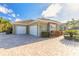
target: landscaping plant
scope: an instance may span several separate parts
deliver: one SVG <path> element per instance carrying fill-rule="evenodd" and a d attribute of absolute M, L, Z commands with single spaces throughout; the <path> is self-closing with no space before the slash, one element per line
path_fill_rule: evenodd
<path fill-rule="evenodd" d="M 64 38 L 70 40 L 72 40 L 79 41 L 79 30 L 65 30 L 64 33 Z"/>
<path fill-rule="evenodd" d="M 57 37 L 63 35 L 63 31 L 57 30 L 52 30 L 50 34 L 52 38 L 53 37 Z"/>
<path fill-rule="evenodd" d="M 48 32 L 43 31 L 42 33 L 41 31 L 41 37 L 49 37 L 50 35 L 50 33 Z"/>
<path fill-rule="evenodd" d="M 5 19 L 1 17 L 0 18 L 0 32 L 5 32 L 9 30 L 10 27 L 11 29 L 12 25 L 9 20 Z"/>

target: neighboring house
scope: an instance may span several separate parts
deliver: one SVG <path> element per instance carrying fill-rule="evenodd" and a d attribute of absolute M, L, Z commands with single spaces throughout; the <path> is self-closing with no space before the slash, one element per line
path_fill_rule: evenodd
<path fill-rule="evenodd" d="M 60 25 L 61 23 L 56 21 L 47 19 L 41 19 L 43 18 L 36 20 L 31 20 L 23 21 L 15 22 L 13 25 L 13 33 L 16 34 L 27 34 L 36 36 L 40 36 L 41 34 L 41 32 L 45 31 L 43 32 L 47 31 L 50 32 L 52 30 L 59 30 Z"/>
<path fill-rule="evenodd" d="M 68 29 L 69 30 L 79 30 L 79 27 L 76 27 Z"/>

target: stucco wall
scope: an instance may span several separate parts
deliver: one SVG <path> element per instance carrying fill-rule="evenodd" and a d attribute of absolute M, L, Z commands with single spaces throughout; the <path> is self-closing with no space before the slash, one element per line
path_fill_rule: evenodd
<path fill-rule="evenodd" d="M 47 24 L 43 23 L 39 24 L 40 31 L 42 32 L 43 31 L 47 31 Z"/>
<path fill-rule="evenodd" d="M 37 27 L 37 31 L 39 32 L 37 32 L 40 37 L 41 32 L 45 31 L 58 30 L 59 26 L 58 28 L 58 25 L 53 23 L 54 24 L 52 24 L 45 22 L 39 22 L 41 21 L 33 23 L 29 25 L 28 26 L 28 31 L 27 29 L 28 33 L 26 34 L 29 34 L 29 28 L 30 30 L 29 26 L 33 26 L 36 25 Z M 23 24 L 24 25 L 17 24 L 15 25 L 13 25 L 13 34 L 15 34 L 16 30 L 16 26 L 19 26 L 17 25 L 22 26 L 27 26 Z"/>
<path fill-rule="evenodd" d="M 37 25 L 37 29 L 38 33 L 37 31 L 39 37 L 41 33 L 41 32 L 46 31 L 47 31 L 47 23 L 37 22 L 38 23 L 34 23 L 29 26 L 33 26 Z"/>

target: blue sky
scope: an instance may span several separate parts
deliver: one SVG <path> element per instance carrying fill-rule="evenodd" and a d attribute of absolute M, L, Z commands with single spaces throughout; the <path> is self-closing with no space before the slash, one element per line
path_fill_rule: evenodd
<path fill-rule="evenodd" d="M 41 14 L 43 10 L 47 8 L 50 4 L 40 4 L 26 3 L 18 3 L 14 4 L 16 3 L 12 4 L 13 3 L 9 4 L 11 3 L 7 4 L 0 4 L 1 6 L 6 8 L 12 10 L 13 12 L 9 14 L 8 13 L 6 14 L 1 11 L 0 14 L 0 16 L 7 18 L 12 18 L 10 19 L 15 20 L 17 18 L 24 20 L 29 19 L 35 19 L 41 17 Z M 13 18 L 12 14 L 16 14 L 15 15 Z"/>
<path fill-rule="evenodd" d="M 3 17 L 12 21 L 21 20 L 33 19 L 42 18 L 40 17 L 48 18 L 59 21 L 64 22 L 65 22 L 72 19 L 72 18 L 77 19 L 79 19 L 79 4 L 73 4 L 59 3 L 56 4 L 56 3 L 51 4 L 47 3 L 1 3 L 0 6 L 0 17 Z"/>

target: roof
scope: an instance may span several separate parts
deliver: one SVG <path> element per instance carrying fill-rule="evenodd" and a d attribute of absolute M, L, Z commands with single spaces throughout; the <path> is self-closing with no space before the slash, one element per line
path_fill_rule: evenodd
<path fill-rule="evenodd" d="M 61 24 L 63 23 L 57 21 L 48 19 L 42 18 L 38 18 L 38 19 L 30 23 L 30 24 L 38 22 L 48 23 L 48 22 L 52 23 Z"/>
<path fill-rule="evenodd" d="M 19 25 L 27 25 L 32 22 L 34 21 L 32 20 L 27 20 L 23 21 L 17 21 L 12 24 Z"/>
<path fill-rule="evenodd" d="M 53 19 L 47 18 L 37 18 L 43 20 L 47 20 L 55 22 L 62 23 L 56 20 L 58 19 L 51 18 Z"/>
<path fill-rule="evenodd" d="M 18 21 L 14 23 L 14 24 L 18 25 L 16 24 L 21 25 L 28 25 L 39 22 L 46 23 L 50 22 L 51 23 L 61 24 L 62 23 L 54 20 L 52 20 L 43 18 L 39 18 L 36 20 L 30 20 L 22 21 Z"/>

